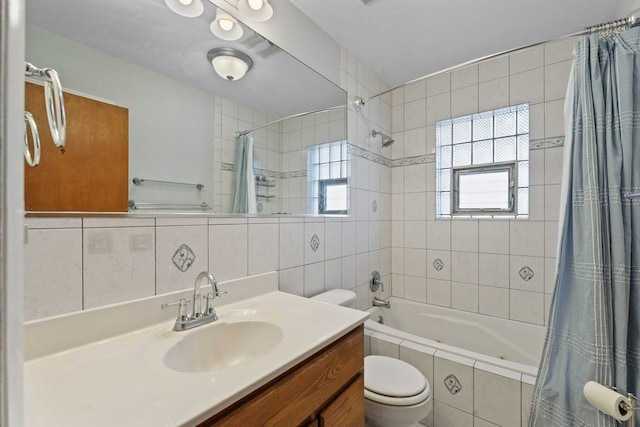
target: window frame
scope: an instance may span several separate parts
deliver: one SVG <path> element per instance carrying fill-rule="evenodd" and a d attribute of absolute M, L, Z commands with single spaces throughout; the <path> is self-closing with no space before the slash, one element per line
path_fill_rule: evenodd
<path fill-rule="evenodd" d="M 452 185 L 451 210 L 451 216 L 462 215 L 476 215 L 480 216 L 489 214 L 494 215 L 506 215 L 513 216 L 516 212 L 517 200 L 518 194 L 517 187 L 517 161 L 507 161 L 509 162 L 494 163 L 482 165 L 467 166 L 463 166 L 451 168 L 452 177 L 451 178 Z M 506 171 L 509 173 L 509 185 L 508 190 L 509 206 L 507 209 L 491 208 L 487 209 L 467 208 L 459 208 L 459 202 L 460 193 L 459 186 L 459 180 L 460 174 L 477 174 L 485 172 L 500 171 Z"/>
<path fill-rule="evenodd" d="M 340 185 L 345 185 L 347 188 L 347 195 L 348 193 L 348 178 L 336 178 L 332 179 L 317 180 L 318 186 L 318 210 L 319 214 L 338 215 L 343 214 L 347 214 L 348 210 L 326 210 L 326 200 L 327 198 L 326 193 L 327 187 L 331 186 Z M 348 195 L 347 200 L 348 202 Z"/>

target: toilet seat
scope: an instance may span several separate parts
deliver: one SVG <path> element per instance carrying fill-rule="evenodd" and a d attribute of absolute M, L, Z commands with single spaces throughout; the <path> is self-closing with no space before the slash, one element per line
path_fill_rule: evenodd
<path fill-rule="evenodd" d="M 384 356 L 371 355 L 366 357 L 364 362 L 365 368 L 365 399 L 392 406 L 409 406 L 418 404 L 430 398 L 431 394 L 430 385 L 420 371 L 404 361 Z"/>

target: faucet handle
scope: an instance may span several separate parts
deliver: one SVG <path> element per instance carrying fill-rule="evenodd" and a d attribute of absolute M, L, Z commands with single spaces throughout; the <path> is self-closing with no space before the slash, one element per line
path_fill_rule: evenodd
<path fill-rule="evenodd" d="M 178 305 L 179 307 L 178 318 L 177 316 L 176 322 L 188 322 L 189 318 L 186 312 L 187 302 L 191 301 L 191 299 L 184 299 L 184 298 L 177 301 L 170 303 L 163 303 L 161 306 L 161 310 L 171 306 Z"/>
<path fill-rule="evenodd" d="M 213 293 L 208 293 L 206 297 L 206 306 L 204 314 L 206 316 L 212 316 L 214 317 L 213 321 L 218 319 L 217 313 L 216 313 L 214 308 L 212 305 L 212 300 L 216 298 Z"/>

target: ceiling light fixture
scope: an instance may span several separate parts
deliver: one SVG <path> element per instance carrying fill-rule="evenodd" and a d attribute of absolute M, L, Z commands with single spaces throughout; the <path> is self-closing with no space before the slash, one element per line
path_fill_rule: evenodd
<path fill-rule="evenodd" d="M 225 12 L 218 8 L 216 14 L 215 20 L 211 23 L 210 28 L 211 32 L 217 37 L 223 40 L 232 41 L 240 39 L 243 34 L 243 30 L 239 23 L 235 19 Z"/>
<path fill-rule="evenodd" d="M 239 50 L 231 48 L 216 48 L 210 50 L 207 55 L 209 61 L 218 75 L 229 81 L 239 80 L 253 67 L 253 61 L 249 56 Z"/>
<path fill-rule="evenodd" d="M 204 11 L 204 7 L 201 0 L 165 0 L 166 5 L 174 12 L 182 16 L 189 17 L 196 17 L 201 15 Z"/>
<path fill-rule="evenodd" d="M 238 9 L 241 14 L 245 17 L 252 20 L 259 22 L 263 22 L 269 20 L 273 15 L 273 10 L 272 6 L 268 2 L 268 0 L 238 0 Z"/>

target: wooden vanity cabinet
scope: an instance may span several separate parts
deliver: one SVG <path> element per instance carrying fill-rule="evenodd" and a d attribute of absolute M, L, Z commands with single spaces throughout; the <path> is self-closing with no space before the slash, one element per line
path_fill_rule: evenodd
<path fill-rule="evenodd" d="M 355 329 L 244 398 L 199 425 L 199 427 L 255 427 L 259 426 L 298 427 L 302 426 L 333 427 L 364 427 L 364 338 L 363 325 Z"/>

